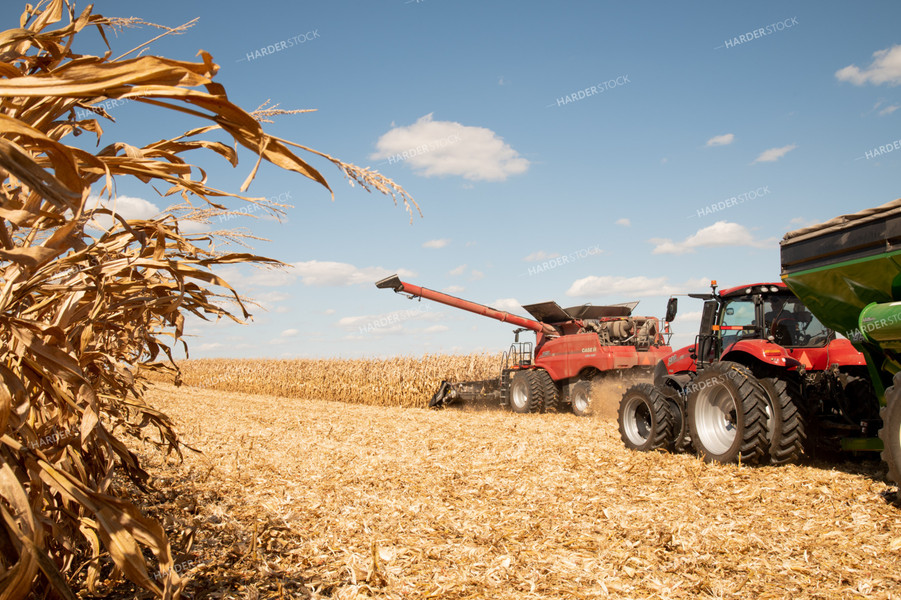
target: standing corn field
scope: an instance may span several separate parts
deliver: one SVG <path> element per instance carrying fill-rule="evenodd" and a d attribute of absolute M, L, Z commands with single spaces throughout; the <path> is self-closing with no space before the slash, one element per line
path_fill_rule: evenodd
<path fill-rule="evenodd" d="M 426 407 L 429 399 L 443 380 L 466 380 L 491 378 L 497 375 L 502 358 L 499 354 L 474 354 L 457 356 L 443 355 L 361 359 L 306 359 L 284 360 L 250 359 L 203 359 L 180 362 L 182 380 L 186 385 L 232 392 L 257 393 L 295 398 L 311 398 L 381 406 Z"/>
<path fill-rule="evenodd" d="M 145 24 L 134 19 L 112 19 L 91 13 L 91 7 L 78 14 L 67 0 L 51 0 L 26 9 L 17 28 L 0 33 L 0 261 L 0 537 L 0 598 L 19 599 L 31 592 L 74 598 L 68 584 L 78 573 L 90 594 L 98 593 L 101 579 L 114 582 L 123 576 L 158 597 L 177 598 L 186 583 L 175 567 L 167 535 L 160 523 L 144 517 L 113 483 L 116 473 L 123 473 L 140 488 L 148 477 L 120 436 L 140 436 L 148 425 L 158 431 L 158 444 L 177 453 L 179 443 L 171 420 L 142 401 L 144 386 L 135 370 L 171 370 L 171 344 L 181 342 L 186 312 L 205 319 L 249 317 L 238 293 L 210 270 L 219 264 L 252 263 L 274 266 L 279 262 L 251 254 L 218 252 L 215 235 L 184 235 L 179 218 L 205 222 L 228 211 L 210 198 L 234 197 L 259 206 L 263 201 L 207 186 L 205 173 L 181 157 L 190 150 L 210 149 L 236 166 L 237 148 L 200 137 L 217 130 L 256 155 L 257 161 L 240 190 L 247 191 L 262 159 L 329 187 L 322 174 L 288 149 L 292 146 L 331 161 L 351 180 L 401 200 L 411 214 L 415 203 L 395 184 L 376 173 L 264 133 L 259 120 L 273 113 L 250 114 L 228 101 L 224 88 L 212 80 L 218 69 L 211 55 L 200 51 L 201 62 L 183 62 L 129 51 L 116 58 L 82 55 L 73 50 L 77 36 L 96 28 L 106 43 L 105 31 Z M 67 136 L 88 133 L 103 137 L 98 119 L 109 116 L 96 105 L 111 99 L 131 99 L 154 111 L 177 111 L 198 119 L 202 125 L 181 135 L 139 147 L 116 141 L 93 153 L 61 142 Z M 97 206 L 96 197 L 108 196 L 113 203 L 116 178 L 127 175 L 164 185 L 166 196 L 178 194 L 183 205 L 154 220 L 125 220 L 112 209 Z M 89 222 L 102 214 L 113 224 L 105 231 L 90 230 Z"/>

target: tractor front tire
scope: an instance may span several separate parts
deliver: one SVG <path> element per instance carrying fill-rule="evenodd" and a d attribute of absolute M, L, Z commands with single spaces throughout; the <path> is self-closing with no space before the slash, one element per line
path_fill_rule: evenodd
<path fill-rule="evenodd" d="M 881 454 L 882 460 L 888 465 L 888 478 L 897 485 L 901 486 L 901 378 L 900 373 L 895 375 L 892 386 L 886 389 L 885 394 L 886 406 L 881 409 L 883 425 L 878 434 L 883 443 L 884 448 Z"/>
<path fill-rule="evenodd" d="M 749 369 L 741 364 L 729 361 L 714 363 L 703 369 L 688 387 L 690 391 L 687 406 L 688 420 L 692 443 L 701 457 L 708 462 L 757 464 L 768 456 L 766 398 L 762 388 Z"/>
<path fill-rule="evenodd" d="M 591 415 L 592 411 L 591 388 L 591 383 L 588 381 L 579 381 L 573 385 L 570 391 L 570 397 L 572 412 L 577 416 L 583 417 Z"/>
<path fill-rule="evenodd" d="M 804 420 L 799 410 L 800 391 L 797 382 L 774 378 L 764 378 L 759 380 L 768 401 L 767 436 L 769 443 L 770 464 L 775 465 L 793 464 L 797 462 L 802 452 L 805 440 Z"/>
<path fill-rule="evenodd" d="M 509 403 L 513 412 L 524 414 L 540 412 L 542 404 L 543 396 L 541 386 L 534 370 L 520 370 L 514 374 L 511 382 Z"/>
<path fill-rule="evenodd" d="M 641 383 L 627 389 L 620 402 L 618 413 L 618 421 L 621 438 L 627 448 L 640 451 L 650 451 L 662 448 L 671 449 L 674 443 L 673 416 L 668 401 L 657 387 L 649 383 Z"/>
<path fill-rule="evenodd" d="M 672 448 L 674 452 L 680 453 L 688 451 L 691 447 L 691 437 L 690 439 L 687 417 L 685 411 L 685 401 L 680 391 L 668 385 L 664 385 L 660 390 L 661 393 L 667 401 L 667 405 L 672 416 L 673 428 L 673 441 Z"/>

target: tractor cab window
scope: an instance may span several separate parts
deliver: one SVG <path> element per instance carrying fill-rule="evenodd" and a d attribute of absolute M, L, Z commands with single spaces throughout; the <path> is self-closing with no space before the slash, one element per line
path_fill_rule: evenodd
<path fill-rule="evenodd" d="M 785 295 L 774 295 L 765 299 L 764 303 L 765 315 L 765 337 L 772 337 L 774 342 L 780 345 L 788 347 L 800 347 L 823 346 L 828 340 L 832 332 L 828 329 L 815 317 L 809 311 L 797 297 Z"/>
<path fill-rule="evenodd" d="M 755 326 L 755 304 L 752 298 L 742 297 L 729 300 L 724 304 L 719 325 L 722 342 L 721 348 L 724 350 L 743 337 L 747 337 L 754 334 L 743 328 Z"/>

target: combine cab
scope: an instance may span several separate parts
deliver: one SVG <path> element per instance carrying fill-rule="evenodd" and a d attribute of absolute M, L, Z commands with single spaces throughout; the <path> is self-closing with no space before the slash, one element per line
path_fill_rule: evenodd
<path fill-rule="evenodd" d="M 715 281 L 709 294 L 688 294 L 704 301 L 700 330 L 694 344 L 671 353 L 656 365 L 653 384 L 641 384 L 628 389 L 621 400 L 619 415 L 620 433 L 627 447 L 642 450 L 661 448 L 683 450 L 691 446 L 708 461 L 783 464 L 795 462 L 804 450 L 844 447 L 866 449 L 879 424 L 878 408 L 870 386 L 865 358 L 847 339 L 839 339 L 782 283 L 759 283 L 717 291 Z M 675 314 L 676 298 L 670 299 L 670 313 Z"/>
<path fill-rule="evenodd" d="M 518 326 L 515 341 L 504 355 L 497 377 L 488 380 L 465 382 L 443 382 L 430 401 L 430 406 L 438 408 L 457 401 L 481 399 L 495 399 L 516 412 L 555 412 L 561 407 L 570 407 L 575 414 L 582 416 L 591 413 L 591 380 L 599 375 L 632 373 L 649 375 L 655 364 L 672 351 L 665 343 L 658 318 L 633 316 L 632 311 L 638 302 L 608 306 L 583 305 L 563 309 L 555 302 L 546 302 L 522 307 L 535 319 L 525 318 L 402 281 L 395 275 L 375 283 L 379 289 L 390 289 L 413 298 L 424 298 Z M 519 332 L 533 330 L 536 335 L 536 342 L 519 342 Z"/>

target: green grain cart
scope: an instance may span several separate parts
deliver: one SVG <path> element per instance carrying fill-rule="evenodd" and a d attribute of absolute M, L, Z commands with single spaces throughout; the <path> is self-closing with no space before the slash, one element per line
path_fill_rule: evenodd
<path fill-rule="evenodd" d="M 846 448 L 852 450 L 882 450 L 882 458 L 887 463 L 889 478 L 901 485 L 901 343 L 901 199 L 879 207 L 835 218 L 827 222 L 788 233 L 781 242 L 782 280 L 823 324 L 848 338 L 866 358 L 870 377 L 880 405 L 881 426 L 878 430 L 879 440 L 849 439 Z"/>

